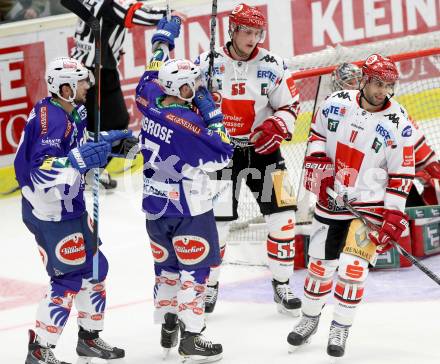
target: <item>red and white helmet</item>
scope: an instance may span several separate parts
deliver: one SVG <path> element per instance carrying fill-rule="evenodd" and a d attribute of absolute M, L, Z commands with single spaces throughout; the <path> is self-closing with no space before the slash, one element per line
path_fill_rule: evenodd
<path fill-rule="evenodd" d="M 62 99 L 68 102 L 73 102 L 76 96 L 78 82 L 82 80 L 91 79 L 92 76 L 88 69 L 79 61 L 75 59 L 66 57 L 59 57 L 51 61 L 47 67 L 46 76 L 46 80 L 49 92 L 53 93 Z M 60 90 L 61 86 L 67 84 L 72 88 L 73 96 L 66 99 L 61 96 Z"/>
<path fill-rule="evenodd" d="M 198 82 L 200 79 L 201 72 L 199 67 L 190 61 L 183 59 L 170 59 L 163 64 L 160 69 L 158 75 L 158 79 L 164 90 L 167 95 L 176 96 L 182 100 L 190 102 L 194 97 Z M 188 98 L 184 98 L 181 96 L 180 87 L 187 84 L 193 91 L 192 97 Z"/>
<path fill-rule="evenodd" d="M 363 76 L 365 76 L 369 79 L 376 78 L 382 81 L 391 83 L 397 81 L 399 77 L 399 73 L 395 63 L 391 59 L 384 57 L 379 54 L 371 54 L 366 60 L 362 68 Z"/>
<path fill-rule="evenodd" d="M 241 29 L 239 27 L 246 28 L 246 27 L 251 28 L 258 29 L 262 31 L 260 42 L 264 41 L 266 30 L 266 19 L 263 13 L 256 7 L 250 6 L 246 4 L 242 3 L 235 7 L 229 15 L 229 34 L 231 38 L 235 30 Z"/>

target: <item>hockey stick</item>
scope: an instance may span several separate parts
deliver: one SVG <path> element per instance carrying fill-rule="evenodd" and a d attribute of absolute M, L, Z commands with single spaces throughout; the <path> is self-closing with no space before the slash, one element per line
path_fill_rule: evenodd
<path fill-rule="evenodd" d="M 81 1 L 77 0 L 61 0 L 61 4 L 75 14 L 88 25 L 93 33 L 95 45 L 94 64 L 95 91 L 94 116 L 94 141 L 95 143 L 99 142 L 100 124 L 100 103 L 101 99 L 100 95 L 101 89 L 101 69 L 101 32 L 99 20 L 85 7 Z M 93 198 L 93 237 L 96 249 L 96 251 L 93 257 L 93 279 L 98 282 L 99 272 L 99 236 L 98 232 L 99 222 L 99 168 L 95 168 L 94 171 Z"/>
<path fill-rule="evenodd" d="M 329 187 L 326 190 L 327 194 L 337 202 L 341 201 L 346 209 L 356 217 L 360 219 L 370 230 L 374 231 L 378 231 L 380 230 L 379 226 L 373 223 L 359 211 L 354 208 L 347 200 L 345 196 L 342 196 Z M 397 249 L 398 253 L 404 257 L 418 268 L 430 278 L 435 282 L 440 285 L 440 277 L 437 275 L 408 252 L 395 241 L 390 241 L 391 244 Z"/>
<path fill-rule="evenodd" d="M 212 3 L 212 10 L 210 24 L 210 51 L 209 55 L 208 78 L 208 91 L 212 91 L 213 84 L 212 86 L 213 79 L 214 62 L 215 54 L 215 38 L 217 22 L 216 18 L 217 16 L 217 0 L 213 0 Z"/>

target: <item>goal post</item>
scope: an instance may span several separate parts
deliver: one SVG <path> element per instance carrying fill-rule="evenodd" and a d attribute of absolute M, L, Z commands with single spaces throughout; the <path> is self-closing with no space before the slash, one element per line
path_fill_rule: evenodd
<path fill-rule="evenodd" d="M 299 91 L 301 110 L 296 122 L 292 141 L 282 143 L 282 151 L 298 201 L 297 222 L 298 232 L 307 231 L 313 212 L 315 199 L 302 187 L 302 169 L 312 117 L 317 107 L 331 91 L 331 72 L 342 62 L 354 63 L 360 66 L 371 53 L 379 53 L 392 59 L 396 62 L 400 75 L 395 91 L 395 98 L 407 109 L 409 114 L 418 124 L 425 134 L 428 143 L 436 152 L 440 154 L 440 50 L 438 43 L 440 32 L 434 32 L 422 35 L 405 37 L 401 39 L 349 47 L 339 46 L 285 60 Z M 267 226 L 250 191 L 242 184 L 239 206 L 239 220 L 232 224 L 228 243 L 233 246 L 237 245 L 240 250 L 265 249 Z M 227 254 L 227 261 L 234 262 L 234 254 Z M 254 248 L 242 247 L 249 243 Z M 250 261 L 252 264 L 252 254 L 248 251 L 246 255 L 251 254 Z"/>

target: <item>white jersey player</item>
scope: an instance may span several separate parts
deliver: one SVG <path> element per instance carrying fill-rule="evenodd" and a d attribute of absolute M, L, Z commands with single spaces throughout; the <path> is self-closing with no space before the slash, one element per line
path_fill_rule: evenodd
<path fill-rule="evenodd" d="M 413 124 L 412 132 L 414 135 L 415 144 L 414 149 L 416 177 L 425 187 L 421 196 L 414 184 L 412 187 L 408 196 L 406 205 L 407 207 L 427 205 L 435 205 L 439 203 L 438 197 L 440 194 L 440 165 L 437 155 L 427 142 L 426 137 L 415 121 L 410 118 L 410 120 Z M 332 91 L 351 90 L 357 90 L 362 77 L 362 71 L 357 65 L 349 63 L 341 63 L 332 73 Z"/>
<path fill-rule="evenodd" d="M 223 251 L 229 228 L 230 222 L 238 218 L 237 209 L 240 189 L 243 179 L 254 195 L 268 226 L 267 248 L 269 267 L 273 275 L 274 299 L 280 311 L 298 314 L 301 303 L 292 293 L 289 286 L 289 278 L 293 271 L 295 249 L 294 245 L 295 203 L 290 191 L 285 190 L 288 178 L 284 160 L 279 149 L 282 142 L 291 138 L 299 106 L 299 96 L 293 80 L 282 58 L 257 45 L 264 41 L 266 22 L 265 17 L 256 7 L 240 4 L 234 8 L 229 17 L 229 34 L 232 40 L 224 46 L 215 50 L 212 73 L 209 66 L 210 52 L 205 52 L 196 60 L 207 80 L 212 74 L 214 90 L 221 95 L 221 109 L 224 116 L 224 124 L 232 139 L 234 150 L 232 166 L 216 174 L 220 189 L 229 199 L 223 210 L 217 204 L 216 213 L 217 224 Z M 219 267 L 212 267 L 207 291 L 206 312 L 212 312 L 217 299 Z"/>
<path fill-rule="evenodd" d="M 404 108 L 392 98 L 395 84 L 398 78 L 398 70 L 391 60 L 374 53 L 365 62 L 362 68 L 363 76 L 358 90 L 334 92 L 321 105 L 313 119 L 307 155 L 305 159 L 305 180 L 306 188 L 316 193 L 318 197 L 312 228 L 309 256 L 308 273 L 305 280 L 302 319 L 288 336 L 288 342 L 292 350 L 302 345 L 316 332 L 322 309 L 332 291 L 334 274 L 338 268 L 334 290 L 335 302 L 333 319 L 330 329 L 327 352 L 332 358 L 344 356 L 345 344 L 358 306 L 362 299 L 370 264 L 374 265 L 377 254 L 390 248 L 389 240 L 398 241 L 403 232 L 408 229 L 407 217 L 404 213 L 405 203 L 414 178 L 415 170 L 413 127 Z M 381 227 L 377 234 L 367 233 L 366 227 L 357 219 L 327 195 L 326 187 L 331 187 L 350 201 L 352 205 Z"/>

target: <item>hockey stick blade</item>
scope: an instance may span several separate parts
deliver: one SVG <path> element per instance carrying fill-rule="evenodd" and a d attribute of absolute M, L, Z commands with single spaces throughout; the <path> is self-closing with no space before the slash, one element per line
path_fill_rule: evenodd
<path fill-rule="evenodd" d="M 329 187 L 327 187 L 326 191 L 329 196 L 337 201 L 337 202 L 342 201 L 344 207 L 356 217 L 360 219 L 370 230 L 377 231 L 379 230 L 379 227 L 373 223 L 367 218 L 359 211 L 354 208 L 345 198 Z M 440 277 L 423 264 L 412 255 L 408 252 L 395 241 L 390 241 L 397 250 L 399 254 L 403 256 L 415 266 L 418 268 L 430 278 L 440 286 Z"/>

